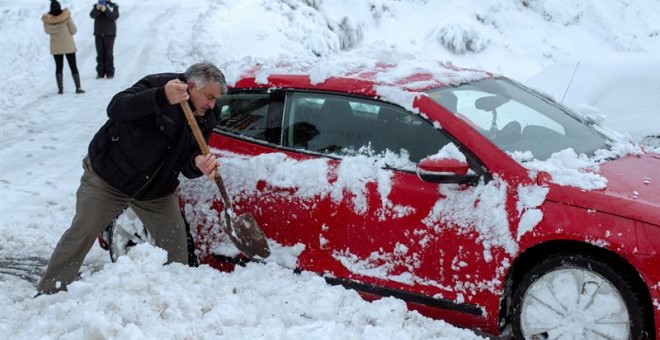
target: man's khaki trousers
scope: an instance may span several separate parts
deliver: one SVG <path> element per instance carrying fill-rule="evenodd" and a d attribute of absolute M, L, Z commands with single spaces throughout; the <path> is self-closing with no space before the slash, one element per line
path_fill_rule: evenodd
<path fill-rule="evenodd" d="M 70 227 L 61 237 L 49 261 L 46 271 L 37 285 L 38 293 L 51 294 L 63 290 L 75 279 L 82 265 L 84 259 L 96 240 L 99 233 L 115 219 L 127 206 L 132 208 L 155 242 L 156 246 L 165 249 L 168 253 L 168 263 L 175 262 L 187 264 L 188 260 L 187 240 L 184 221 L 179 210 L 177 194 L 171 194 L 165 197 L 144 201 L 133 199 L 111 186 L 97 175 L 91 167 L 89 158 L 85 157 L 83 164 L 84 171 L 77 194 L 76 212 Z"/>

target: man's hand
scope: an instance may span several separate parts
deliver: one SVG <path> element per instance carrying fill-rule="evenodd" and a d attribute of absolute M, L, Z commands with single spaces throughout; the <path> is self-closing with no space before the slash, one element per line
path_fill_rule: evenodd
<path fill-rule="evenodd" d="M 205 156 L 203 155 L 199 155 L 195 157 L 194 162 L 196 167 L 202 171 L 202 173 L 210 179 L 214 179 L 218 173 L 219 164 L 215 156 L 209 154 Z"/>
<path fill-rule="evenodd" d="M 187 101 L 189 99 L 189 95 L 187 90 L 188 86 L 187 84 L 177 79 L 174 79 L 167 82 L 164 87 L 166 97 L 170 105 L 174 105 L 183 102 Z"/>

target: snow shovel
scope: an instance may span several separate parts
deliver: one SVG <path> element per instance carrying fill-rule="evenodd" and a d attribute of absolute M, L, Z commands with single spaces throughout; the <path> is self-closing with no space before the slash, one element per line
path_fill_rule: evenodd
<path fill-rule="evenodd" d="M 252 215 L 247 212 L 237 217 L 232 209 L 231 203 L 222 179 L 218 171 L 215 177 L 215 181 L 220 192 L 223 203 L 224 211 L 225 223 L 221 225 L 222 229 L 237 248 L 241 252 L 250 259 L 254 259 L 255 257 L 266 258 L 270 255 L 270 250 L 265 236 L 262 230 Z M 203 154 L 208 155 L 210 151 L 197 123 L 188 102 L 182 102 L 181 105 L 196 140 Z"/>

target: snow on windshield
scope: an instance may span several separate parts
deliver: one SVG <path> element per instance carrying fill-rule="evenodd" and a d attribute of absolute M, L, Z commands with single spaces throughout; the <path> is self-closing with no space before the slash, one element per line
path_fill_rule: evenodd
<path fill-rule="evenodd" d="M 597 173 L 599 169 L 598 164 L 583 154 L 578 155 L 571 149 L 565 149 L 552 155 L 548 160 L 540 161 L 534 158 L 530 152 L 516 152 L 510 153 L 510 156 L 530 170 L 530 178 L 536 178 L 536 174 L 541 171 L 549 173 L 552 177 L 552 181 L 557 184 L 565 186 L 572 186 L 587 190 L 593 190 L 606 188 L 607 183 L 607 179 Z"/>
<path fill-rule="evenodd" d="M 595 190 L 607 188 L 607 179 L 599 174 L 600 164 L 605 161 L 622 157 L 626 155 L 638 155 L 642 153 L 642 149 L 637 145 L 633 144 L 629 141 L 622 138 L 618 135 L 604 128 L 599 128 L 599 131 L 606 131 L 613 141 L 609 149 L 599 149 L 595 151 L 593 156 L 589 157 L 583 153 L 578 154 L 571 147 L 552 154 L 550 158 L 546 160 L 539 160 L 534 158 L 531 152 L 507 152 L 512 158 L 529 170 L 529 175 L 532 179 L 536 178 L 537 173 L 541 171 L 548 173 L 552 176 L 552 182 L 564 186 L 571 186 L 586 190 Z"/>

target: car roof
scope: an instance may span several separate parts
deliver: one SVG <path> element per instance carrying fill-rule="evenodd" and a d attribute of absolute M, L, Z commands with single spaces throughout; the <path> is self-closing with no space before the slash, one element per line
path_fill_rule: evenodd
<path fill-rule="evenodd" d="M 272 66 L 262 65 L 257 65 L 242 73 L 231 88 L 239 89 L 273 87 L 331 91 L 355 93 L 370 96 L 376 96 L 379 87 L 392 87 L 413 92 L 417 92 L 439 87 L 452 86 L 480 79 L 493 77 L 493 73 L 477 70 L 457 67 L 448 62 L 443 63 L 433 62 L 415 62 L 392 63 L 379 62 L 368 65 L 335 65 L 321 64 L 293 65 L 289 64 Z"/>

